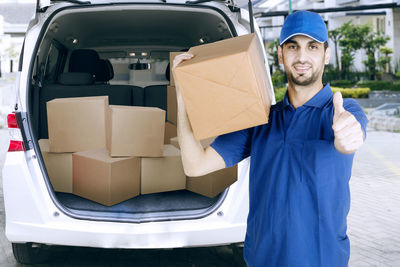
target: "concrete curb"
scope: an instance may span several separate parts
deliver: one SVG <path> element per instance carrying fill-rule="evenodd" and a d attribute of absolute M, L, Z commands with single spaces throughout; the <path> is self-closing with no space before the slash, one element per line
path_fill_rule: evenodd
<path fill-rule="evenodd" d="M 400 132 L 400 118 L 396 117 L 385 116 L 379 115 L 367 115 L 367 116 L 369 120 L 369 124 L 368 126 L 373 128 L 377 130 L 395 132 Z"/>

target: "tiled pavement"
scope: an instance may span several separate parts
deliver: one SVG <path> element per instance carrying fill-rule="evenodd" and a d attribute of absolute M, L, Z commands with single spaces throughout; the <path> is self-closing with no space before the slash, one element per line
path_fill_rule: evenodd
<path fill-rule="evenodd" d="M 400 133 L 393 133 L 369 131 L 367 141 L 356 155 L 350 184 L 352 197 L 351 211 L 348 220 L 349 227 L 348 232 L 351 242 L 351 257 L 349 265 L 354 267 L 387 266 L 395 267 L 400 266 Z M 81 248 L 66 249 L 62 248 L 54 252 L 56 256 L 49 264 L 39 266 L 142 266 L 202 266 L 206 267 L 217 266 L 235 266 L 232 260 L 232 253 L 228 247 L 213 248 L 139 251 L 106 250 Z M 10 245 L 4 235 L 4 214 L 2 196 L 1 192 L 0 197 L 0 266 L 4 267 L 19 266 L 13 258 Z M 0 129 L 0 167 L 4 160 L 4 154 L 7 144 L 7 132 Z"/>
<path fill-rule="evenodd" d="M 348 232 L 351 243 L 351 253 L 350 266 L 391 266 L 395 267 L 400 266 L 400 133 L 379 132 L 369 131 L 367 134 L 367 141 L 363 146 L 356 154 L 353 170 L 353 174 L 350 183 L 352 200 L 350 213 L 348 219 Z"/>

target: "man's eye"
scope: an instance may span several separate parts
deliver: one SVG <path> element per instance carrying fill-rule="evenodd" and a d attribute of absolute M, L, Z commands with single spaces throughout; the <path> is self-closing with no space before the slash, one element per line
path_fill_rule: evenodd
<path fill-rule="evenodd" d="M 291 49 L 296 49 L 296 46 L 294 45 L 289 45 L 288 48 Z"/>
<path fill-rule="evenodd" d="M 315 45 L 310 45 L 310 49 L 312 50 L 316 50 L 318 47 Z"/>

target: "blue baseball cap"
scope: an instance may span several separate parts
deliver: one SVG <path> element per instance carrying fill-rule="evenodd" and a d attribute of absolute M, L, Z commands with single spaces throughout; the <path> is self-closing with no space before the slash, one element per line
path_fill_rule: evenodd
<path fill-rule="evenodd" d="M 311 38 L 318 42 L 322 43 L 328 41 L 328 34 L 327 29 L 325 23 L 319 14 L 313 12 L 307 11 L 296 11 L 288 16 L 284 22 L 283 26 L 281 30 L 280 39 L 280 46 L 289 39 L 294 36 L 299 35 L 303 35 Z"/>

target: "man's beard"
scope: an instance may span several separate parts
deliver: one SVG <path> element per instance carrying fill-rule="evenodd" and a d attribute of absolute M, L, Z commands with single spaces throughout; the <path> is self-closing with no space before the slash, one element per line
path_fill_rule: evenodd
<path fill-rule="evenodd" d="M 314 72 L 310 77 L 304 80 L 298 79 L 304 76 L 301 75 L 297 78 L 296 79 L 293 75 L 293 73 L 289 73 L 288 76 L 288 80 L 293 82 L 295 84 L 301 86 L 307 86 L 312 84 L 317 81 L 319 76 L 317 72 Z"/>

